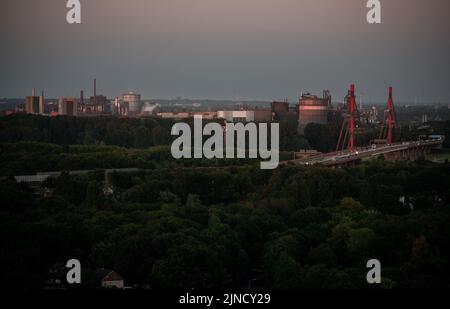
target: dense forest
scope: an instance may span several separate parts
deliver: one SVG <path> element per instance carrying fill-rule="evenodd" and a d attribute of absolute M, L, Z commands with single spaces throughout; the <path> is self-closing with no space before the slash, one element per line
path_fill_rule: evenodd
<path fill-rule="evenodd" d="M 90 119 L 29 117 L 22 116 L 0 118 L 0 200 L 1 282 L 9 287 L 47 288 L 54 268 L 76 257 L 86 269 L 113 269 L 124 278 L 127 286 L 149 286 L 156 288 L 245 288 L 249 285 L 265 288 L 374 288 L 366 282 L 366 261 L 379 258 L 382 266 L 382 284 L 374 287 L 389 288 L 450 287 L 450 164 L 438 164 L 426 161 L 390 163 L 378 158 L 356 166 L 337 169 L 286 165 L 272 171 L 260 170 L 258 162 L 247 160 L 172 160 L 167 145 L 170 123 L 158 120 L 98 118 Z M 43 182 L 44 193 L 17 181 L 12 177 L 38 171 L 93 170 L 84 174 L 75 175 L 64 172 Z M 309 144 L 320 142 L 312 126 L 304 132 Z M 139 167 L 136 171 L 104 173 L 104 168 Z M 150 139 L 141 142 L 132 132 L 140 128 Z M 110 139 L 110 129 L 117 132 L 115 136 L 130 134 L 127 138 Z M 332 129 L 317 127 L 325 136 L 335 134 Z M 91 281 L 83 281 L 83 286 L 95 287 Z M 295 142 L 304 143 L 300 134 Z M 447 130 L 448 125 L 442 124 L 441 130 Z"/>
<path fill-rule="evenodd" d="M 145 148 L 151 146 L 168 145 L 170 142 L 170 131 L 174 121 L 169 120 L 148 118 L 144 119 L 109 117 L 72 117 L 68 116 L 50 117 L 35 115 L 10 115 L 12 116 L 0 117 L 0 142 L 32 141 L 50 143 L 60 145 L 112 145 L 129 148 Z"/>
<path fill-rule="evenodd" d="M 97 117 L 71 117 L 67 116 L 51 117 L 32 115 L 11 115 L 4 117 L 0 117 L 0 143 L 14 143 L 20 141 L 28 141 L 48 143 L 60 145 L 105 145 L 139 149 L 144 149 L 154 146 L 170 145 L 173 139 L 170 134 L 174 121 L 169 119 L 149 118 L 120 118 L 111 116 Z M 296 121 L 284 121 L 280 123 L 280 151 L 294 151 L 312 148 L 322 152 L 327 152 L 335 150 L 341 127 L 341 120 L 337 119 L 336 121 L 326 125 L 312 123 L 307 125 L 303 133 L 299 135 Z M 450 148 L 450 121 L 430 123 L 430 129 L 418 129 L 405 126 L 397 129 L 394 133 L 394 138 L 401 140 L 412 140 L 423 134 L 438 134 L 446 136 L 445 147 Z M 368 124 L 364 133 L 354 136 L 358 145 L 366 145 L 373 139 L 379 138 L 379 128 Z"/>
<path fill-rule="evenodd" d="M 367 259 L 376 258 L 382 262 L 382 288 L 450 287 L 450 219 L 449 198 L 450 165 L 438 166 L 427 163 L 390 163 L 375 161 L 356 167 L 338 169 L 286 166 L 275 171 L 262 171 L 252 166 L 204 169 L 193 168 L 159 169 L 149 172 L 113 173 L 109 182 L 115 193 L 104 195 L 104 172 L 93 172 L 87 175 L 71 176 L 65 174 L 47 181 L 46 185 L 54 194 L 44 197 L 35 195 L 24 185 L 7 179 L 1 182 L 0 195 L 3 202 L 0 216 L 2 281 L 10 286 L 44 287 L 52 265 L 76 258 L 83 262 L 83 267 L 113 269 L 125 278 L 127 285 L 151 284 L 155 288 L 245 287 L 248 281 L 255 278 L 258 286 L 270 288 L 369 288 L 365 279 Z"/>
<path fill-rule="evenodd" d="M 169 146 L 160 146 L 143 149 L 127 149 L 116 146 L 72 145 L 65 145 L 63 146 L 52 144 L 33 142 L 19 142 L 15 143 L 0 143 L 0 159 L 3 163 L 0 167 L 0 177 L 4 176 L 30 175 L 40 172 L 65 171 L 71 171 L 105 169 L 137 168 L 141 169 L 170 168 L 175 168 L 179 166 L 216 167 L 230 166 L 246 164 L 259 165 L 260 160 L 252 159 L 229 159 L 225 160 L 217 159 L 206 160 L 188 159 L 177 160 L 173 159 Z M 280 161 L 289 160 L 293 158 L 293 152 L 280 152 Z"/>
<path fill-rule="evenodd" d="M 68 116 L 50 117 L 31 115 L 13 115 L 0 118 L 0 143 L 14 143 L 20 141 L 28 141 L 48 143 L 60 145 L 110 145 L 128 148 L 144 149 L 153 146 L 170 145 L 174 138 L 170 133 L 175 120 L 155 118 L 122 118 L 110 116 L 98 117 L 72 117 Z M 289 121 L 280 124 L 280 150 L 285 151 L 291 151 L 310 147 L 305 137 L 297 134 L 297 123 Z M 189 119 L 188 123 L 193 124 L 193 120 Z"/>

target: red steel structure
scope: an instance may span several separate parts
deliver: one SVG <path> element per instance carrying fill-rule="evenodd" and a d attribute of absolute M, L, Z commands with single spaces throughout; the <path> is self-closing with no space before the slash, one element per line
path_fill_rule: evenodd
<path fill-rule="evenodd" d="M 384 115 L 384 123 L 381 128 L 380 137 L 380 139 L 386 140 L 388 144 L 392 144 L 393 140 L 393 129 L 397 127 L 396 115 L 395 112 L 393 100 L 393 88 L 389 86 L 389 97 L 387 105 L 387 110 L 385 110 Z"/>
<path fill-rule="evenodd" d="M 357 128 L 357 124 L 360 124 L 360 119 L 359 112 L 356 105 L 355 92 L 355 85 L 351 84 L 349 89 L 348 112 L 344 117 L 343 125 L 342 125 L 337 145 L 336 151 L 344 150 L 344 148 L 348 137 L 348 144 L 347 149 L 350 151 L 355 151 L 356 149 L 355 136 L 355 132 Z"/>
<path fill-rule="evenodd" d="M 348 148 L 351 151 L 355 150 L 354 149 L 354 134 L 355 122 L 354 115 L 356 107 L 355 104 L 356 104 L 355 97 L 355 85 L 351 83 L 350 90 L 350 108 L 349 106 L 350 112 L 350 136 Z"/>

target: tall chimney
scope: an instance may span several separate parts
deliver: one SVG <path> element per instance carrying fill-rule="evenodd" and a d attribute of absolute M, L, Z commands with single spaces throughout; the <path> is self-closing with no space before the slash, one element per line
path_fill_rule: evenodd
<path fill-rule="evenodd" d="M 39 113 L 42 114 L 44 113 L 45 107 L 44 90 L 42 90 L 41 93 L 41 97 L 39 99 Z"/>
<path fill-rule="evenodd" d="M 94 110 L 97 111 L 97 95 L 96 82 L 96 78 L 94 78 Z"/>
<path fill-rule="evenodd" d="M 36 90 L 34 87 L 32 90 L 32 95 L 34 98 L 36 91 Z"/>

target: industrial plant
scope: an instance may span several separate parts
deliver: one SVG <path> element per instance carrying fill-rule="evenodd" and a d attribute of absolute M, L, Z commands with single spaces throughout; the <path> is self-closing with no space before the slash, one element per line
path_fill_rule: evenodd
<path fill-rule="evenodd" d="M 316 95 L 312 95 L 308 93 L 302 94 L 299 102 L 298 109 L 299 123 L 301 128 L 304 129 L 307 125 L 311 123 L 326 124 L 329 122 L 330 112 L 332 107 L 331 96 L 330 92 L 324 89 L 322 98 L 318 98 Z"/>
<path fill-rule="evenodd" d="M 141 95 L 133 91 L 125 92 L 119 96 L 109 99 L 105 96 L 97 93 L 97 79 L 93 79 L 93 94 L 86 103 L 84 97 L 86 92 L 81 89 L 79 98 L 71 97 L 59 97 L 57 104 L 44 99 L 44 95 L 36 96 L 34 88 L 32 96 L 27 97 L 25 101 L 25 108 L 19 107 L 9 113 L 20 112 L 53 116 L 63 115 L 68 116 L 80 116 L 113 115 L 125 117 L 155 117 L 179 120 L 201 115 L 206 119 L 221 119 L 231 122 L 275 122 L 292 121 L 296 123 L 300 132 L 310 123 L 327 124 L 330 120 L 330 115 L 333 109 L 330 91 L 324 89 L 322 98 L 308 93 L 302 93 L 297 104 L 291 106 L 288 101 L 273 101 L 269 107 L 255 106 L 248 106 L 231 109 L 228 106 L 225 110 L 218 107 L 214 109 L 201 109 L 201 104 L 193 104 L 190 108 L 186 106 L 183 111 L 167 108 L 161 110 L 162 104 L 143 101 Z"/>
<path fill-rule="evenodd" d="M 238 104 L 232 105 L 204 105 L 193 102 L 183 103 L 180 97 L 177 104 L 169 104 L 151 102 L 143 100 L 141 95 L 133 91 L 128 91 L 112 99 L 97 93 L 97 79 L 93 79 L 93 94 L 87 103 L 84 98 L 86 92 L 81 89 L 79 98 L 71 97 L 60 97 L 56 103 L 44 99 L 44 93 L 37 97 L 34 87 L 31 96 L 27 96 L 23 105 L 18 107 L 10 113 L 21 113 L 45 115 L 53 117 L 60 116 L 88 117 L 109 115 L 119 117 L 145 118 L 151 117 L 176 121 L 181 121 L 196 117 L 201 117 L 206 120 L 216 120 L 220 122 L 265 123 L 275 122 L 288 124 L 296 129 L 298 134 L 303 135 L 309 124 L 328 125 L 339 125 L 340 131 L 336 143 L 336 152 L 342 153 L 347 151 L 353 153 L 360 151 L 362 146 L 383 147 L 395 144 L 400 127 L 394 103 L 392 86 L 388 90 L 387 107 L 371 106 L 363 107 L 362 98 L 357 103 L 355 85 L 351 84 L 342 103 L 333 102 L 331 92 L 324 89 L 321 96 L 302 91 L 297 104 L 290 104 L 288 100 L 276 100 L 265 105 Z M 330 164 L 328 158 L 317 156 L 321 153 L 305 151 L 298 153 L 297 157 L 306 159 L 306 163 L 316 162 L 320 157 Z M 367 128 L 379 130 L 378 136 L 366 140 Z M 428 150 L 432 147 L 439 146 L 439 142 L 433 141 L 429 147 L 421 147 L 420 150 Z M 417 145 L 412 145 L 412 155 L 416 155 Z M 315 156 L 314 161 L 308 161 L 310 156 Z M 422 119 L 428 120 L 427 115 L 422 115 Z M 331 162 L 336 162 L 334 156 Z"/>

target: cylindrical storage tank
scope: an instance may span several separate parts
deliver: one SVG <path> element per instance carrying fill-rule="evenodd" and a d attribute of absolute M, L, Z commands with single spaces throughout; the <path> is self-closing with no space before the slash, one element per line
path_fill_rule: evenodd
<path fill-rule="evenodd" d="M 141 110 L 141 95 L 133 92 L 129 92 L 122 95 L 123 102 L 129 103 L 128 104 L 129 112 L 134 113 L 139 113 Z"/>
<path fill-rule="evenodd" d="M 327 124 L 328 122 L 329 105 L 330 105 L 329 99 L 327 98 L 322 99 L 315 96 L 305 95 L 300 99 L 299 106 L 299 123 L 300 127 L 306 127 L 310 123 Z"/>

